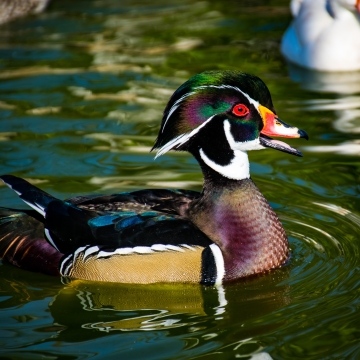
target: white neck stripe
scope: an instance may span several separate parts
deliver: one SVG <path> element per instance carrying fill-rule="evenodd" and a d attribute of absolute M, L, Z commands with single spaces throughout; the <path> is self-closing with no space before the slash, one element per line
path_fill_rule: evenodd
<path fill-rule="evenodd" d="M 250 173 L 248 157 L 246 151 L 235 150 L 233 159 L 231 161 L 228 165 L 223 166 L 216 163 L 208 157 L 205 153 L 201 147 L 199 151 L 201 158 L 205 164 L 220 174 L 227 178 L 234 180 L 241 180 L 250 177 Z"/>
<path fill-rule="evenodd" d="M 259 150 L 264 148 L 260 143 L 259 138 L 250 141 L 244 142 L 236 142 L 231 132 L 231 125 L 229 120 L 224 120 L 224 132 L 227 140 L 230 147 L 233 151 L 234 156 L 231 161 L 228 165 L 220 165 L 216 163 L 208 157 L 205 153 L 203 149 L 199 151 L 201 159 L 205 162 L 205 164 L 223 176 L 230 179 L 237 180 L 241 180 L 250 177 L 250 167 L 248 158 L 247 153 L 248 150 Z"/>

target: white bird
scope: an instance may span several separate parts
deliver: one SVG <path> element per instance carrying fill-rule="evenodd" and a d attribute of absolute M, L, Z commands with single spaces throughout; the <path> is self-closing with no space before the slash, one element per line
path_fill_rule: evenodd
<path fill-rule="evenodd" d="M 17 18 L 31 14 L 37 14 L 43 11 L 49 2 L 51 0 L 0 0 L 0 25 L 13 20 Z"/>
<path fill-rule="evenodd" d="M 290 5 L 294 20 L 284 34 L 281 45 L 281 51 L 285 58 L 291 62 L 303 67 L 323 71 L 353 71 L 360 70 L 360 0 L 292 0 Z"/>

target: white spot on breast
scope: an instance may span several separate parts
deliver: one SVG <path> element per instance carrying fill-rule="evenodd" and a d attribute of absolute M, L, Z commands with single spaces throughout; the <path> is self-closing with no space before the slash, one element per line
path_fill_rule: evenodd
<path fill-rule="evenodd" d="M 222 253 L 220 249 L 216 244 L 213 244 L 209 246 L 213 254 L 217 271 L 217 277 L 215 283 L 215 285 L 221 285 L 225 274 L 225 268 L 224 259 Z"/>

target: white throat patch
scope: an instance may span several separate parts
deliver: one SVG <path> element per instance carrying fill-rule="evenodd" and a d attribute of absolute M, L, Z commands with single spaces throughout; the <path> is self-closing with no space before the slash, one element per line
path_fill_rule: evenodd
<path fill-rule="evenodd" d="M 250 173 L 249 162 L 248 157 L 246 151 L 236 150 L 234 152 L 234 157 L 228 165 L 223 166 L 216 163 L 208 157 L 205 153 L 201 147 L 199 151 L 200 156 L 204 163 L 217 172 L 227 178 L 235 180 L 241 180 L 250 177 Z"/>
<path fill-rule="evenodd" d="M 224 124 L 224 129 L 225 135 L 230 147 L 234 151 L 234 156 L 229 164 L 223 166 L 218 164 L 212 160 L 207 156 L 202 148 L 199 151 L 201 159 L 210 167 L 217 172 L 227 178 L 235 180 L 241 180 L 250 177 L 250 167 L 247 152 L 247 150 L 256 150 L 265 149 L 261 144 L 260 146 L 259 138 L 250 141 L 244 142 L 236 142 L 231 133 L 230 128 L 231 126 L 229 121 L 225 119 Z"/>
<path fill-rule="evenodd" d="M 243 151 L 256 150 L 261 150 L 265 148 L 265 147 L 260 144 L 260 140 L 261 139 L 257 138 L 253 140 L 242 142 L 236 142 L 232 134 L 231 133 L 231 125 L 229 121 L 230 120 L 225 120 L 224 123 L 224 132 L 227 140 L 232 150 L 239 150 Z"/>

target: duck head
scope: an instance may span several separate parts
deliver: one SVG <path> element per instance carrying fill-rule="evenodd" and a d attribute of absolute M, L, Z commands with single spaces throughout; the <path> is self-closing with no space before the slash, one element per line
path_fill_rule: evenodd
<path fill-rule="evenodd" d="M 288 125 L 278 118 L 272 103 L 270 92 L 262 80 L 255 76 L 237 71 L 210 71 L 195 75 L 177 89 L 171 98 L 165 110 L 159 134 L 153 149 L 158 149 L 157 157 L 170 150 L 183 151 L 188 151 L 197 159 L 205 175 L 209 172 L 214 172 L 232 180 L 241 180 L 250 176 L 247 151 L 271 148 L 285 152 L 293 155 L 302 156 L 301 152 L 278 140 L 273 140 L 271 136 L 291 138 L 309 138 L 303 130 Z"/>

